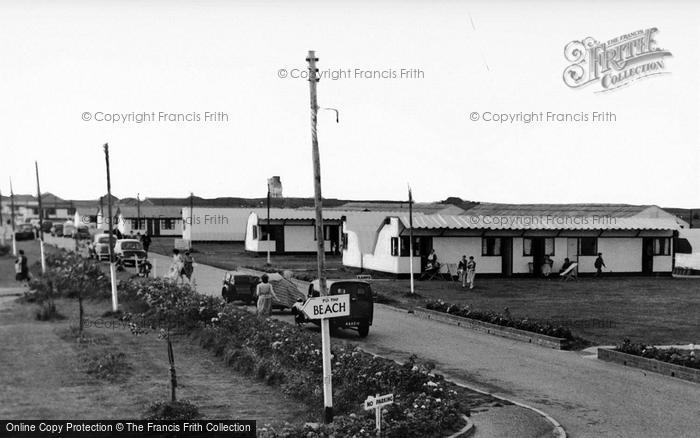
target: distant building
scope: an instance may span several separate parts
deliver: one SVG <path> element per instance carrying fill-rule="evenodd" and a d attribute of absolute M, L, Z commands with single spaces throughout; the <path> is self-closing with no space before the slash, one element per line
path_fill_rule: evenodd
<path fill-rule="evenodd" d="M 150 205 L 132 206 L 120 206 L 117 208 L 116 221 L 117 227 L 122 234 L 126 235 L 139 233 L 143 235 L 147 232 L 153 237 L 169 236 L 178 237 L 182 236 L 183 219 L 181 207 L 173 206 L 154 206 Z"/>
<path fill-rule="evenodd" d="M 257 253 L 264 253 L 269 252 L 277 254 L 316 252 L 318 235 L 316 231 L 315 210 L 285 209 L 279 209 L 270 212 L 269 222 L 266 215 L 259 215 L 254 212 L 250 213 L 247 221 L 245 239 L 245 247 L 246 251 Z M 340 248 L 341 213 L 334 211 L 326 211 L 323 216 L 323 236 L 325 252 L 339 252 Z"/>

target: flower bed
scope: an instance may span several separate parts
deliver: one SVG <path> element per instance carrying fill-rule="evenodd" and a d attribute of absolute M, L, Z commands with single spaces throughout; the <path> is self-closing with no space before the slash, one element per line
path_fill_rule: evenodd
<path fill-rule="evenodd" d="M 682 350 L 674 348 L 664 348 L 662 349 L 640 343 L 632 343 L 629 339 L 625 339 L 621 344 L 616 347 L 615 351 L 617 351 L 628 354 L 656 360 L 690 368 L 700 369 L 700 361 L 696 358 L 695 350 Z"/>
<path fill-rule="evenodd" d="M 199 339 L 201 345 L 224 358 L 228 365 L 279 387 L 287 394 L 305 402 L 315 412 L 321 412 L 323 403 L 321 343 L 319 336 L 283 322 L 271 319 L 259 318 L 218 298 L 198 294 L 186 286 L 178 286 L 158 280 L 120 282 L 122 302 L 136 302 L 145 310 L 141 315 L 125 314 L 126 319 L 137 317 L 147 321 L 167 322 L 168 327 L 187 332 Z M 394 393 L 395 403 L 385 408 L 385 437 L 430 437 L 444 436 L 465 426 L 462 414 L 469 413 L 459 387 L 430 372 L 433 367 L 419 364 L 413 358 L 403 365 L 367 354 L 354 347 L 336 343 L 332 349 L 335 421 L 330 425 L 311 424 L 286 426 L 282 428 L 261 430 L 262 436 L 275 437 L 374 436 L 374 415 L 359 408 L 367 395 Z"/>
<path fill-rule="evenodd" d="M 229 366 L 279 387 L 285 393 L 306 403 L 311 412 L 322 412 L 323 400 L 321 344 L 319 335 L 277 320 L 257 317 L 216 297 L 198 294 L 187 285 L 179 285 L 160 279 L 134 279 L 119 282 L 118 289 L 124 313 L 120 317 L 132 323 L 132 330 L 166 329 L 197 338 L 202 346 L 223 357 Z M 365 353 L 358 348 L 335 341 L 332 352 L 335 421 L 326 426 L 318 423 L 291 424 L 280 427 L 259 429 L 259 437 L 375 437 L 373 412 L 365 412 L 361 406 L 367 395 L 393 393 L 395 402 L 383 408 L 383 437 L 445 437 L 465 426 L 463 414 L 468 414 L 474 394 L 432 373 L 432 365 L 419 363 L 413 358 L 403 365 Z M 78 295 L 101 297 L 109 297 L 109 283 L 98 264 L 65 252 L 47 259 L 47 275 L 37 280 L 37 295 L 50 288 L 58 295 L 70 297 Z"/>
<path fill-rule="evenodd" d="M 441 300 L 428 301 L 425 307 L 430 310 L 436 311 L 484 322 L 500 326 L 513 328 L 556 338 L 561 338 L 567 340 L 569 344 L 585 344 L 586 341 L 573 335 L 571 331 L 567 328 L 559 326 L 554 326 L 550 324 L 544 324 L 525 318 L 515 318 L 508 314 L 502 314 L 492 311 L 485 311 L 473 309 L 468 305 L 460 305 L 447 303 Z"/>

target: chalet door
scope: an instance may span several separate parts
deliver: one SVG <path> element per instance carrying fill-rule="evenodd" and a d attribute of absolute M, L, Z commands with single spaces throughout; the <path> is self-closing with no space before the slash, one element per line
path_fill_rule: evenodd
<path fill-rule="evenodd" d="M 501 239 L 501 247 L 502 269 L 502 275 L 507 276 L 512 276 L 512 259 L 513 261 L 512 253 L 513 241 L 512 237 L 505 237 Z"/>
<path fill-rule="evenodd" d="M 573 263 L 578 262 L 578 239 L 576 238 L 568 238 L 567 241 L 567 258 Z"/>
<path fill-rule="evenodd" d="M 654 251 L 653 244 L 653 238 L 642 238 L 642 273 L 647 274 L 653 274 L 653 255 Z"/>
<path fill-rule="evenodd" d="M 545 251 L 545 239 L 540 237 L 532 238 L 532 248 L 531 248 L 533 259 L 533 272 L 534 276 L 539 276 L 542 272 L 542 265 L 544 261 Z"/>

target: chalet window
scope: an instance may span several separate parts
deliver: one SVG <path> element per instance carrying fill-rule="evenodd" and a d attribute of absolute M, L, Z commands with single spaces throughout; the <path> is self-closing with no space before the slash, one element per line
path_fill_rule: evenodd
<path fill-rule="evenodd" d="M 544 255 L 551 256 L 555 256 L 554 243 L 554 238 L 543 238 L 544 242 Z M 533 256 L 532 249 L 533 238 L 523 238 L 523 256 Z"/>
<path fill-rule="evenodd" d="M 482 256 L 501 256 L 501 239 L 496 237 L 486 237 L 482 239 Z"/>
<path fill-rule="evenodd" d="M 71 216 L 75 215 L 76 211 L 76 209 L 74 208 L 69 208 L 67 211 L 67 215 Z"/>
<path fill-rule="evenodd" d="M 654 247 L 653 255 L 670 255 L 670 249 L 671 245 L 670 238 L 654 238 L 653 243 L 653 249 Z"/>
<path fill-rule="evenodd" d="M 583 237 L 578 239 L 578 255 L 583 256 L 596 256 L 598 252 L 597 247 L 597 238 L 593 237 Z"/>
<path fill-rule="evenodd" d="M 391 256 L 398 256 L 399 254 L 398 246 L 399 244 L 399 238 L 395 237 L 392 237 L 391 240 Z"/>
<path fill-rule="evenodd" d="M 44 211 L 46 215 L 56 215 L 56 209 L 54 208 L 45 208 Z"/>
<path fill-rule="evenodd" d="M 161 229 L 166 230 L 172 230 L 175 228 L 174 225 L 174 221 L 171 219 L 161 219 L 161 226 L 160 224 Z"/>
<path fill-rule="evenodd" d="M 257 240 L 258 238 L 258 226 L 256 225 L 255 224 L 252 228 L 252 236 L 253 240 Z"/>
<path fill-rule="evenodd" d="M 131 228 L 134 229 L 140 229 L 139 224 L 139 223 L 138 219 L 132 219 L 130 220 L 131 224 Z"/>

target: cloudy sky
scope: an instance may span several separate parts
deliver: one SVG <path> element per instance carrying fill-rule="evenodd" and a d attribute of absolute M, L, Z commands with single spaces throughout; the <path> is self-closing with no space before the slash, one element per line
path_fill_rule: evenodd
<path fill-rule="evenodd" d="M 136 196 L 265 196 L 267 176 L 281 175 L 285 196 L 312 196 L 308 81 L 296 76 L 305 71 L 307 50 L 316 49 L 320 71 L 345 77 L 322 79 L 318 87 L 319 105 L 340 110 L 340 124 L 330 110 L 319 113 L 319 127 L 324 197 L 371 199 L 402 199 L 410 182 L 418 201 L 440 200 L 450 196 L 493 202 L 615 202 L 687 207 L 700 206 L 700 26 L 700 7 L 689 1 L 658 2 L 641 0 L 633 2 L 399 1 L 287 2 L 199 1 L 126 2 L 94 1 L 0 2 L 0 189 L 7 194 L 11 176 L 16 194 L 34 191 L 34 159 L 39 161 L 43 189 L 67 198 L 94 198 L 105 191 L 103 143 L 110 142 L 113 192 L 119 197 Z M 664 59 L 664 74 L 655 75 L 610 92 L 598 93 L 600 85 L 571 89 L 563 83 L 565 45 L 590 36 L 601 42 L 654 26 L 657 46 L 673 53 Z M 493 114 L 545 113 L 592 115 L 593 111 L 614 114 L 614 121 L 503 123 L 482 120 Z M 160 113 L 187 116 L 194 121 L 162 121 Z M 226 114 L 222 121 L 204 121 L 206 112 Z M 109 122 L 111 114 L 124 114 L 132 120 Z M 414 77 L 401 78 L 401 69 L 418 69 Z M 136 123 L 138 114 L 155 115 L 155 120 Z"/>

